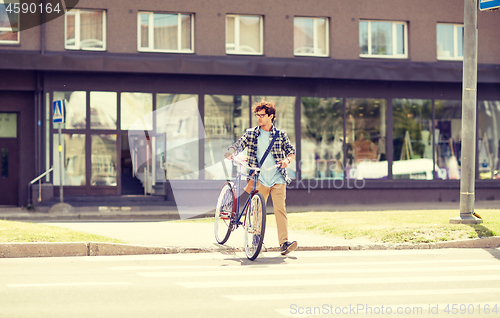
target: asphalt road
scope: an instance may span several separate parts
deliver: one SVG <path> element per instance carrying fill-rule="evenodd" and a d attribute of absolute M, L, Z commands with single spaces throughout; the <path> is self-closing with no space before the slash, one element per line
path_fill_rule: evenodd
<path fill-rule="evenodd" d="M 0 317 L 237 317 L 294 317 L 315 316 L 376 317 L 387 316 L 398 317 L 498 317 L 500 313 L 500 249 L 443 249 L 437 250 L 331 251 L 319 252 L 296 252 L 284 257 L 275 252 L 265 253 L 254 262 L 248 261 L 242 253 L 225 254 L 215 253 L 132 256 L 13 259 L 0 259 Z"/>

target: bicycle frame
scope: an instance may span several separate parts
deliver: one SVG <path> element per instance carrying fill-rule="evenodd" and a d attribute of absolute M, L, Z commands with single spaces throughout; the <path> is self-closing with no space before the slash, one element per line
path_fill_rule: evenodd
<path fill-rule="evenodd" d="M 252 177 L 252 175 L 242 173 L 241 171 L 243 167 L 242 165 L 238 165 L 238 170 L 236 180 L 236 192 L 237 197 L 236 214 L 234 225 L 237 227 L 244 224 L 240 221 L 249 204 L 253 195 L 259 191 L 256 190 L 257 182 L 257 176 L 255 173 Z M 241 185 L 241 181 L 242 177 L 247 178 L 252 178 L 254 182 L 252 191 L 246 201 L 245 204 L 240 213 L 240 207 Z"/>

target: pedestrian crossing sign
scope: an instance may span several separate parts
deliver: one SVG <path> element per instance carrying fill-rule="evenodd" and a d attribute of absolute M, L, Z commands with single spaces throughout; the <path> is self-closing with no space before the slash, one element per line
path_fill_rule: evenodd
<path fill-rule="evenodd" d="M 65 104 L 63 100 L 55 100 L 57 101 L 53 101 L 53 123 L 64 123 L 65 121 Z"/>

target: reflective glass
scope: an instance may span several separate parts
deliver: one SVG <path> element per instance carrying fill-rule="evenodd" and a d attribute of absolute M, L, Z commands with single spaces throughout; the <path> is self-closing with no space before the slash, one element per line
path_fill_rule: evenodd
<path fill-rule="evenodd" d="M 344 143 L 343 128 L 343 99 L 335 98 L 302 97 L 301 102 L 301 129 L 302 133 L 301 140 L 301 178 L 306 179 L 344 179 L 343 166 L 343 147 Z"/>
<path fill-rule="evenodd" d="M 90 109 L 91 129 L 116 129 L 117 113 L 117 92 L 94 92 L 90 92 Z"/>
<path fill-rule="evenodd" d="M 81 134 L 62 134 L 62 150 L 64 166 L 63 169 L 63 185 L 68 186 L 83 186 L 86 184 L 85 167 L 85 135 Z M 53 134 L 53 160 L 54 166 L 53 177 L 54 185 L 60 185 L 60 178 L 59 144 L 59 134 Z"/>
<path fill-rule="evenodd" d="M 98 10 L 80 10 L 80 48 L 104 48 L 104 31 L 103 22 L 104 11 Z"/>
<path fill-rule="evenodd" d="M 419 99 L 393 99 L 393 179 L 420 179 L 433 180 L 433 174 L 432 135 L 432 101 Z"/>
<path fill-rule="evenodd" d="M 291 143 L 297 151 L 296 145 L 295 126 L 295 104 L 296 98 L 292 96 L 252 96 L 252 104 L 259 102 L 264 98 L 268 101 L 274 101 L 276 106 L 276 119 L 274 124 L 277 128 L 286 132 L 289 138 Z M 291 179 L 296 179 L 296 165 L 297 161 L 293 161 L 287 168 L 288 173 Z M 251 116 L 252 127 L 258 126 L 258 121 L 255 116 Z"/>
<path fill-rule="evenodd" d="M 314 52 L 314 18 L 294 18 L 294 54 L 302 54 L 306 53 L 313 54 Z"/>
<path fill-rule="evenodd" d="M 480 179 L 493 179 L 500 180 L 500 127 L 500 101 L 479 101 L 478 106 L 477 121 L 478 119 L 477 132 L 477 136 L 478 142 L 477 146 L 479 175 Z"/>
<path fill-rule="evenodd" d="M 385 99 L 374 99 L 348 98 L 346 101 L 346 128 L 347 166 L 346 168 L 347 178 L 360 179 L 385 179 L 388 175 L 388 166 L 386 154 L 386 119 L 387 103 Z"/>
<path fill-rule="evenodd" d="M 321 18 L 317 18 L 316 20 L 316 24 L 317 46 L 317 50 L 319 51 L 315 52 L 315 53 L 323 55 L 328 53 L 328 47 L 327 49 L 328 42 L 327 35 L 327 31 L 326 27 L 327 27 L 326 19 Z"/>
<path fill-rule="evenodd" d="M 154 37 L 155 49 L 166 50 L 178 50 L 178 14 L 163 14 L 155 13 L 153 17 L 154 17 Z"/>
<path fill-rule="evenodd" d="M 0 113 L 0 138 L 17 138 L 17 114 L 15 113 Z"/>
<path fill-rule="evenodd" d="M 141 13 L 140 16 L 140 39 L 141 47 L 144 48 L 148 48 L 149 46 L 149 14 L 145 13 Z"/>
<path fill-rule="evenodd" d="M 437 171 L 437 179 L 460 179 L 461 151 L 461 128 L 462 102 L 457 100 L 435 100 L 435 125 L 434 132 L 436 157 Z"/>
<path fill-rule="evenodd" d="M 70 11 L 66 13 L 66 46 L 75 46 L 75 34 L 76 30 L 75 23 L 75 11 Z"/>
<path fill-rule="evenodd" d="M 457 43 L 458 41 L 457 48 L 458 52 L 457 53 L 458 57 L 463 57 L 463 51 L 464 33 L 464 27 L 457 26 Z"/>
<path fill-rule="evenodd" d="M 368 22 L 366 21 L 360 21 L 359 24 L 359 40 L 360 54 L 368 54 Z"/>
<path fill-rule="evenodd" d="M 238 49 L 239 53 L 260 53 L 262 50 L 260 44 L 260 25 L 261 17 L 255 16 L 239 16 L 240 26 L 240 32 L 239 36 L 240 44 Z"/>
<path fill-rule="evenodd" d="M 235 17 L 233 16 L 227 16 L 226 19 L 226 50 L 229 51 L 234 51 L 235 49 Z"/>
<path fill-rule="evenodd" d="M 0 177 L 3 178 L 8 178 L 9 176 L 9 149 L 5 147 L 1 147 L 3 148 L 0 148 Z"/>
<path fill-rule="evenodd" d="M 66 121 L 61 128 L 65 129 L 86 129 L 86 91 L 63 92 L 55 91 L 53 94 L 53 100 L 64 100 L 66 107 Z M 60 124 L 53 124 L 53 128 L 58 128 Z M 52 105 L 49 106 L 53 113 Z"/>
<path fill-rule="evenodd" d="M 454 57 L 453 31 L 454 26 L 450 24 L 437 24 L 437 54 L 438 58 L 450 58 Z"/>
<path fill-rule="evenodd" d="M 91 183 L 92 186 L 117 186 L 117 181 L 116 177 L 117 175 L 116 140 L 116 135 L 91 135 L 91 143 Z"/>
<path fill-rule="evenodd" d="M 204 121 L 207 138 L 205 141 L 205 179 L 210 180 L 225 180 L 226 174 L 232 176 L 233 172 L 232 163 L 224 159 L 223 155 L 227 152 L 228 147 L 241 137 L 250 126 L 249 119 L 249 97 L 238 95 L 205 95 L 205 117 Z M 218 164 L 221 160 L 225 165 L 225 172 L 223 166 Z"/>
<path fill-rule="evenodd" d="M 191 50 L 191 32 L 191 24 L 192 26 L 191 19 L 191 15 L 182 14 L 181 17 L 181 50 Z"/>
<path fill-rule="evenodd" d="M 396 35 L 397 41 L 396 46 L 397 44 L 397 49 L 396 54 L 405 54 L 404 48 L 405 44 L 404 31 L 404 25 L 400 24 L 396 24 Z"/>
<path fill-rule="evenodd" d="M 375 22 L 371 22 L 371 44 L 372 48 L 371 55 L 393 55 L 392 38 L 393 34 L 392 33 L 392 22 Z"/>
<path fill-rule="evenodd" d="M 165 158 L 166 162 L 167 179 L 174 180 L 195 180 L 199 178 L 199 149 L 200 135 L 199 130 L 201 123 L 197 99 L 199 95 L 187 94 L 157 94 L 156 128 L 158 138 L 162 135 L 166 140 L 166 154 Z M 156 157 L 161 159 L 162 153 L 157 152 Z"/>
<path fill-rule="evenodd" d="M 121 123 L 121 129 L 126 130 L 130 129 L 134 123 L 138 123 L 133 127 L 139 130 L 152 130 L 153 126 L 152 124 L 153 118 L 153 104 L 152 99 L 153 97 L 151 93 L 121 93 L 121 117 L 120 115 Z"/>

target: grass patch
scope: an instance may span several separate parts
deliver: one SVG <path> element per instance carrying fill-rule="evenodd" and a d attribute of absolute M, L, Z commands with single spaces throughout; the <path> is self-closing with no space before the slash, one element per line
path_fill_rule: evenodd
<path fill-rule="evenodd" d="M 418 210 L 414 211 L 377 211 L 355 212 L 318 212 L 292 213 L 288 214 L 289 228 L 295 230 L 309 231 L 317 234 L 340 237 L 347 239 L 360 238 L 367 238 L 377 242 L 392 243 L 426 243 L 442 241 L 448 241 L 472 238 L 496 236 L 500 235 L 500 210 L 476 210 L 483 218 L 483 223 L 476 225 L 454 224 L 449 223 L 450 218 L 458 216 L 459 210 Z M 268 218 L 268 226 L 275 226 L 275 218 Z"/>
<path fill-rule="evenodd" d="M 366 238 L 376 242 L 387 243 L 429 243 L 496 236 L 500 236 L 500 210 L 489 209 L 485 210 L 480 209 L 475 211 L 483 217 L 483 223 L 478 225 L 450 224 L 450 219 L 459 215 L 459 210 L 430 210 L 400 211 L 373 211 L 351 212 L 311 212 L 289 213 L 288 218 L 289 228 L 293 230 L 304 231 L 316 234 L 337 237 L 341 237 L 345 239 Z M 195 223 L 214 223 L 214 217 L 183 220 L 174 222 Z M 267 215 L 267 227 L 276 228 L 274 215 Z"/>
<path fill-rule="evenodd" d="M 91 242 L 124 243 L 123 241 L 116 239 L 72 230 L 48 225 L 22 222 L 8 221 L 0 220 L 0 241 L 5 243 L 10 242 Z"/>

